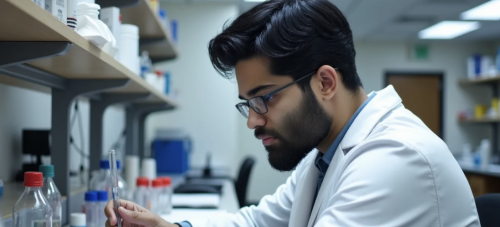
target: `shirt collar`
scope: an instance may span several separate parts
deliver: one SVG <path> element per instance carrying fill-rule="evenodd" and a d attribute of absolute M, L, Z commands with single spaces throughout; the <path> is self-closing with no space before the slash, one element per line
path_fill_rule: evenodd
<path fill-rule="evenodd" d="M 325 173 L 328 168 L 335 153 L 340 143 L 344 137 L 349 128 L 352 124 L 356 118 L 363 109 L 373 98 L 376 94 L 376 92 L 372 92 L 369 96 L 367 100 L 361 105 L 353 115 L 348 122 L 341 131 L 332 144 L 325 153 L 324 156 L 320 151 L 317 155 L 315 164 L 318 169 L 321 173 Z"/>

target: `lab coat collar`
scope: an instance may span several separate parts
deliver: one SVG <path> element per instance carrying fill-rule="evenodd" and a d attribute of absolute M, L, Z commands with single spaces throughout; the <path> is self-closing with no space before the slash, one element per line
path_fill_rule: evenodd
<path fill-rule="evenodd" d="M 360 113 L 349 129 L 341 142 L 340 146 L 344 153 L 345 153 L 352 148 L 361 142 L 366 139 L 369 134 L 383 116 L 384 116 L 390 111 L 402 102 L 401 98 L 399 96 L 392 85 L 388 85 L 387 87 L 379 91 L 377 91 L 377 95 L 370 101 Z"/>

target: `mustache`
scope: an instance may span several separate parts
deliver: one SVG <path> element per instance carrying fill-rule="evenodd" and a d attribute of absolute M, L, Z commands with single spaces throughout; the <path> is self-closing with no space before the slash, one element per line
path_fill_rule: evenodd
<path fill-rule="evenodd" d="M 280 134 L 276 131 L 271 129 L 267 129 L 263 127 L 256 128 L 254 134 L 257 139 L 261 136 L 266 135 L 278 138 L 278 139 L 281 138 Z"/>

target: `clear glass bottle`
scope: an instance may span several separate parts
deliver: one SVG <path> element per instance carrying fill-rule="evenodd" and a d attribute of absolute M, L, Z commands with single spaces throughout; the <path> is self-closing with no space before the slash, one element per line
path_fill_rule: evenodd
<path fill-rule="evenodd" d="M 111 191 L 111 174 L 110 170 L 109 161 L 107 160 L 101 160 L 100 165 L 100 171 L 91 179 L 89 189 L 92 191 L 107 191 L 108 193 L 108 198 L 112 198 Z M 125 182 L 121 176 L 119 176 L 119 194 L 125 196 L 123 199 L 127 199 L 129 198 L 126 198 L 127 192 L 127 186 Z M 121 167 L 118 167 L 120 162 L 118 160 L 117 163 L 117 169 Z"/>
<path fill-rule="evenodd" d="M 107 219 L 107 218 L 104 212 L 105 207 L 108 201 L 108 192 L 106 191 L 97 191 L 98 201 L 98 217 L 99 215 L 97 226 L 100 227 L 100 226 L 104 226 Z"/>
<path fill-rule="evenodd" d="M 54 165 L 39 165 L 39 170 L 43 175 L 43 184 L 42 191 L 49 203 L 53 212 L 53 216 L 52 220 L 53 224 L 53 227 L 61 227 L 62 210 L 62 206 L 61 195 L 53 180 L 54 175 L 55 177 L 54 169 Z"/>
<path fill-rule="evenodd" d="M 149 191 L 150 182 L 148 178 L 144 177 L 138 177 L 136 181 L 136 190 L 134 196 L 134 201 L 139 205 L 149 210 L 151 210 L 150 197 L 150 189 Z"/>
<path fill-rule="evenodd" d="M 100 216 L 99 213 L 98 197 L 97 192 L 93 191 L 90 191 L 85 193 L 85 209 L 84 211 L 86 215 L 86 226 L 89 227 L 99 227 L 98 224 Z"/>
<path fill-rule="evenodd" d="M 118 182 L 119 194 L 121 198 L 122 199 L 126 200 L 130 200 L 128 187 L 126 182 L 121 175 L 121 163 L 118 159 L 117 162 L 118 178 Z"/>
<path fill-rule="evenodd" d="M 25 189 L 23 193 L 19 199 L 16 203 L 13 209 L 13 227 L 29 227 L 33 226 L 40 227 L 52 227 L 52 221 L 53 213 L 48 201 L 43 194 L 42 190 L 43 182 L 43 174 L 40 172 L 25 172 L 24 177 L 24 183 Z"/>

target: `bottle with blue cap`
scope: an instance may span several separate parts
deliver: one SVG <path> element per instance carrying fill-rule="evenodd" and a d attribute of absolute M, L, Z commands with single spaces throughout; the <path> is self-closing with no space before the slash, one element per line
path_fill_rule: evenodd
<path fill-rule="evenodd" d="M 98 200 L 99 214 L 99 220 L 98 224 L 99 226 L 104 225 L 107 219 L 107 218 L 104 212 L 103 212 L 108 201 L 108 192 L 106 191 L 97 191 Z"/>
<path fill-rule="evenodd" d="M 52 209 L 53 213 L 53 227 L 57 227 L 61 226 L 62 206 L 61 195 L 56 185 L 53 180 L 54 175 L 55 176 L 54 165 L 40 165 L 39 170 L 43 175 L 43 186 L 42 191 Z"/>
<path fill-rule="evenodd" d="M 99 210 L 98 197 L 97 192 L 93 191 L 89 191 L 85 193 L 85 205 L 86 223 L 87 227 L 99 227 L 98 224 L 99 218 L 100 218 L 99 214 Z"/>
<path fill-rule="evenodd" d="M 108 194 L 111 195 L 111 175 L 109 161 L 107 160 L 101 160 L 100 165 L 100 171 L 92 177 L 91 181 L 90 182 L 89 189 L 93 191 L 108 191 Z M 123 195 L 123 199 L 125 199 L 125 200 L 129 199 L 126 182 L 123 179 L 119 174 L 118 176 L 118 181 L 119 191 L 120 195 Z M 121 165 L 120 161 L 117 161 L 117 168 L 120 169 Z"/>

